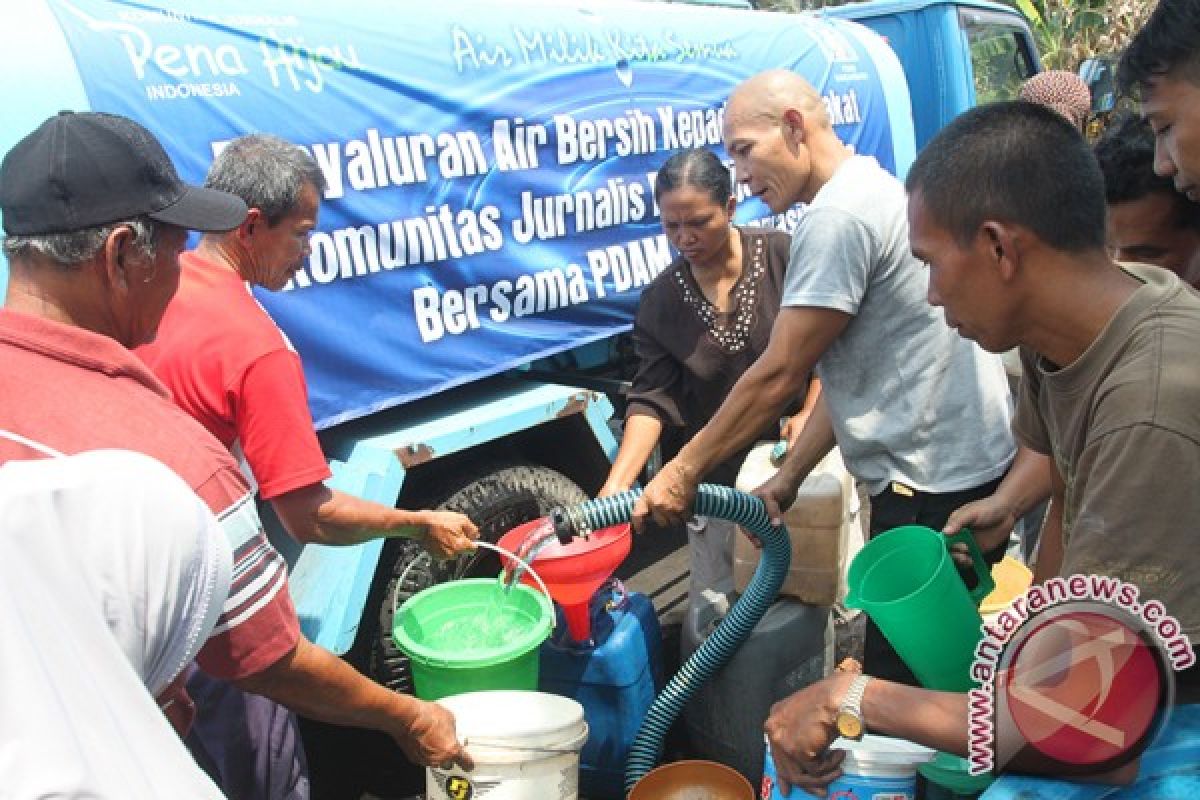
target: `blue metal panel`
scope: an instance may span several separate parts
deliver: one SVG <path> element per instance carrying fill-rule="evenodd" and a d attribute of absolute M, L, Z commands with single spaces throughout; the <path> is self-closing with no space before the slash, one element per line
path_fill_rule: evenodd
<path fill-rule="evenodd" d="M 966 7 L 1009 14 L 1016 13 L 1011 6 L 988 0 L 869 0 L 868 2 L 854 3 L 823 9 L 827 15 L 855 19 L 885 15 L 905 14 L 940 6 L 955 9 Z"/>
<path fill-rule="evenodd" d="M 922 147 L 960 108 L 958 94 L 952 87 L 957 78 L 946 62 L 957 48 L 958 32 L 956 26 L 947 40 L 946 22 L 957 25 L 957 14 L 953 5 L 943 2 L 900 2 L 889 0 L 886 2 L 871 2 L 830 8 L 823 11 L 823 15 L 853 19 L 880 34 L 894 50 L 902 63 L 911 99 L 916 150 Z M 946 47 L 947 42 L 955 43 L 955 47 Z M 967 64 L 967 81 L 971 73 Z"/>
<path fill-rule="evenodd" d="M 920 107 L 910 93 L 910 85 L 902 65 L 902 61 L 894 50 L 889 48 L 886 37 L 867 35 L 858 37 L 875 63 L 888 105 L 887 122 L 892 135 L 895 173 L 902 181 L 916 155 L 916 124 L 913 109 Z"/>
<path fill-rule="evenodd" d="M 596 403 L 607 417 L 613 409 L 607 398 L 599 393 L 551 384 L 504 382 L 485 394 L 469 393 L 461 400 L 439 404 L 439 413 L 396 430 L 382 432 L 357 441 L 354 448 L 354 457 L 365 451 L 376 451 L 407 459 L 442 456 L 466 450 L 508 435 L 550 421 L 574 410 L 581 411 L 589 405 Z"/>
<path fill-rule="evenodd" d="M 960 113 L 975 106 L 974 71 L 970 56 L 970 46 L 966 32 L 962 27 L 957 11 L 952 7 L 947 7 L 933 22 L 937 28 L 936 38 L 943 43 L 946 102 L 940 110 L 942 118 L 936 132 Z"/>

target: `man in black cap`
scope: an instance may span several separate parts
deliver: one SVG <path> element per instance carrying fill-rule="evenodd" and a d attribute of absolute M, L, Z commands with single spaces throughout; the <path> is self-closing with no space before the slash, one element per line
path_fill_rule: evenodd
<path fill-rule="evenodd" d="M 0 462 L 106 448 L 132 449 L 157 458 L 178 473 L 218 516 L 234 550 L 233 582 L 215 629 L 196 660 L 202 670 L 246 690 L 246 741 L 203 742 L 216 763 L 206 764 L 228 796 L 240 798 L 304 798 L 309 795 L 303 756 L 292 715 L 255 694 L 319 720 L 375 728 L 391 735 L 414 761 L 428 765 L 466 762 L 450 713 L 438 706 L 384 690 L 302 636 L 288 592 L 285 563 L 264 536 L 251 493 L 235 462 L 222 445 L 171 401 L 169 394 L 130 350 L 153 339 L 164 311 L 180 281 L 179 257 L 189 229 L 209 232 L 235 229 L 246 216 L 246 205 L 232 194 L 184 185 L 154 135 L 130 119 L 102 113 L 64 113 L 49 119 L 12 149 L 0 164 L 0 203 L 6 235 L 3 247 L 10 264 L 9 288 L 0 327 Z M 191 704 L 180 680 L 157 699 L 181 733 L 192 723 Z"/>

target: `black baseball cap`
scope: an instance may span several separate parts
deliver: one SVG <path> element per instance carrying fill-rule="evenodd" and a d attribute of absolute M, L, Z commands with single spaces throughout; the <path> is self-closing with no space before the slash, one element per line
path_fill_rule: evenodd
<path fill-rule="evenodd" d="M 14 146 L 0 163 L 0 208 L 5 232 L 11 235 L 33 235 L 71 232 L 145 215 L 162 222 L 188 229 L 208 232 L 232 230 L 246 217 L 247 207 L 241 199 L 231 193 L 184 184 L 158 140 L 143 126 L 125 117 L 105 113 L 64 111 L 50 118 Z"/>

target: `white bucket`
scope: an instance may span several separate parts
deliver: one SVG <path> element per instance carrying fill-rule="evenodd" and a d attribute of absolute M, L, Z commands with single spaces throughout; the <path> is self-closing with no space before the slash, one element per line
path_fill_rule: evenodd
<path fill-rule="evenodd" d="M 896 800 L 914 800 L 916 792 L 916 775 L 918 766 L 933 759 L 936 754 L 933 750 L 905 740 L 868 734 L 858 741 L 837 738 L 830 746 L 830 750 L 845 750 L 846 754 L 841 766 L 842 776 L 827 786 L 827 798 L 856 798 Z M 768 743 L 766 748 L 761 797 L 765 800 L 783 800 L 784 796 L 778 786 L 778 779 Z M 794 790 L 788 797 L 807 796 Z"/>
<path fill-rule="evenodd" d="M 426 800 L 463 800 L 485 797 L 489 800 L 578 800 L 579 755 L 588 733 L 582 705 L 569 698 L 540 692 L 499 690 L 467 693 L 446 697 L 436 701 L 455 714 L 457 735 L 476 764 L 472 771 L 427 769 Z"/>
<path fill-rule="evenodd" d="M 828 787 L 829 797 L 837 797 L 840 790 L 854 793 L 846 796 L 871 797 L 884 796 L 896 800 L 914 800 L 916 793 L 916 775 L 918 766 L 933 759 L 936 753 L 931 749 L 905 740 L 868 734 L 858 741 L 840 739 L 833 742 L 830 749 L 845 749 L 846 755 L 841 767 L 843 775 Z"/>

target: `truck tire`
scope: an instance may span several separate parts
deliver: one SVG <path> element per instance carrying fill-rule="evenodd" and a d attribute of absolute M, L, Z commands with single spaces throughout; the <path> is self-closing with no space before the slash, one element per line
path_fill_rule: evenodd
<path fill-rule="evenodd" d="M 518 465 L 495 468 L 447 495 L 435 508 L 465 513 L 479 527 L 481 538 L 493 543 L 517 525 L 545 515 L 556 506 L 577 504 L 590 499 L 580 487 L 559 472 L 539 466 Z M 413 689 L 408 659 L 394 644 L 391 634 L 394 609 L 415 593 L 432 585 L 463 577 L 495 576 L 499 573 L 500 563 L 495 553 L 481 548 L 476 553 L 441 563 L 434 563 L 415 542 L 392 539 L 385 550 L 385 558 L 389 550 L 394 554 L 379 614 L 379 629 L 371 650 L 370 671 L 376 681 L 396 691 L 411 694 Z"/>

